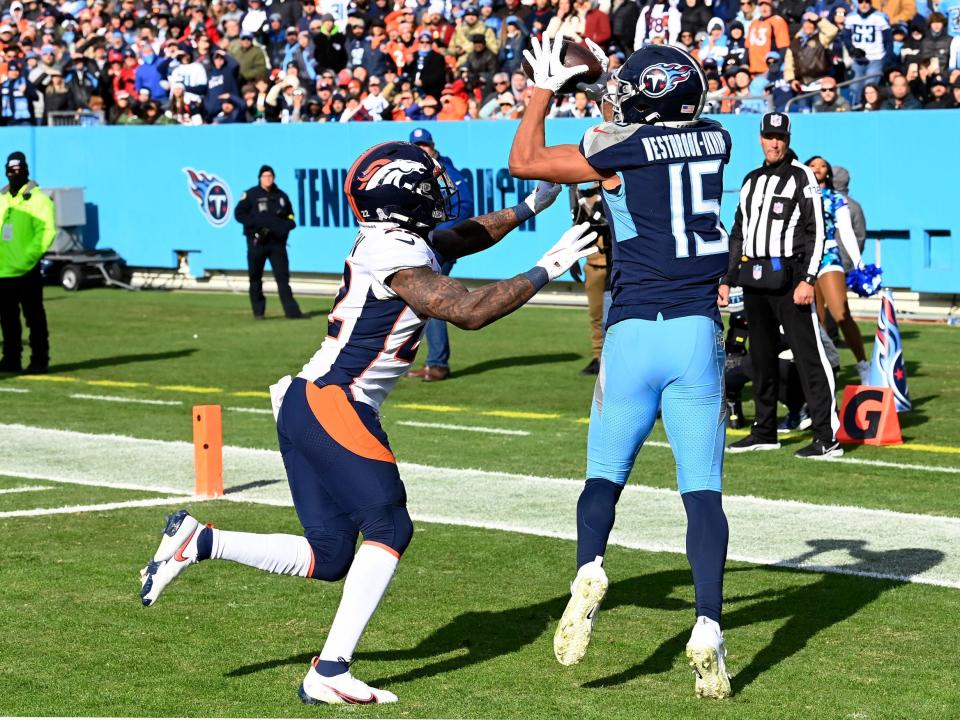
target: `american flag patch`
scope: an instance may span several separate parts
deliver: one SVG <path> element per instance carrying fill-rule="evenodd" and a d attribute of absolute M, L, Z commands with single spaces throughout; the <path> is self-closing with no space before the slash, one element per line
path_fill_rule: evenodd
<path fill-rule="evenodd" d="M 682 105 L 680 111 L 684 114 L 692 114 L 695 110 L 695 106 L 691 105 Z"/>

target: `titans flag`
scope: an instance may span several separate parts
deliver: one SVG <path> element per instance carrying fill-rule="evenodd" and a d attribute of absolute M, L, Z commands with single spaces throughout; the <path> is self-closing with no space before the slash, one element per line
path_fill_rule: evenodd
<path fill-rule="evenodd" d="M 887 387 L 892 390 L 897 412 L 908 411 L 913 409 L 909 396 L 900 334 L 895 314 L 892 293 L 889 289 L 884 289 L 881 294 L 881 306 L 873 351 L 869 382 L 872 387 Z"/>

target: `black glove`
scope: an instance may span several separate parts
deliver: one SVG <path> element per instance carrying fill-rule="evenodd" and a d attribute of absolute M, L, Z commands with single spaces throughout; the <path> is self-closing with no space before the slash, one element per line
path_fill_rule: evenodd
<path fill-rule="evenodd" d="M 255 245 L 266 245 L 272 240 L 272 231 L 268 228 L 260 228 L 253 233 L 253 240 Z"/>
<path fill-rule="evenodd" d="M 866 53 L 863 49 L 855 47 L 851 47 L 849 51 L 852 58 L 856 60 L 862 60 L 866 58 Z"/>

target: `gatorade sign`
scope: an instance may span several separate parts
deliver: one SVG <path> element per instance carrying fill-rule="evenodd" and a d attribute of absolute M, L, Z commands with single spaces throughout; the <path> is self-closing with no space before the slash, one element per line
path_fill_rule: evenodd
<path fill-rule="evenodd" d="M 892 389 L 887 388 L 864 386 L 845 386 L 840 417 L 840 428 L 836 438 L 842 443 L 857 443 L 875 445 L 887 445 L 902 444 L 902 437 Z"/>

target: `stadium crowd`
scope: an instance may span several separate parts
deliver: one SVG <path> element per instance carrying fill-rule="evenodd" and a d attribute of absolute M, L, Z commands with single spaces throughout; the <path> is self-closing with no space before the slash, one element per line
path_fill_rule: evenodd
<path fill-rule="evenodd" d="M 709 83 L 707 112 L 739 113 L 775 110 L 826 112 L 960 107 L 960 0 L 790 0 L 395 0 L 64 0 L 58 4 L 33 0 L 5 2 L 0 23 L 0 123 L 7 125 L 47 124 L 51 115 L 114 124 L 210 124 L 252 122 L 416 121 L 519 118 L 532 88 L 521 69 L 522 53 L 531 36 L 589 38 L 609 51 L 611 69 L 643 43 L 671 43 L 687 49 L 703 66 Z M 550 113 L 555 117 L 598 117 L 598 105 L 583 92 L 561 100 Z"/>

